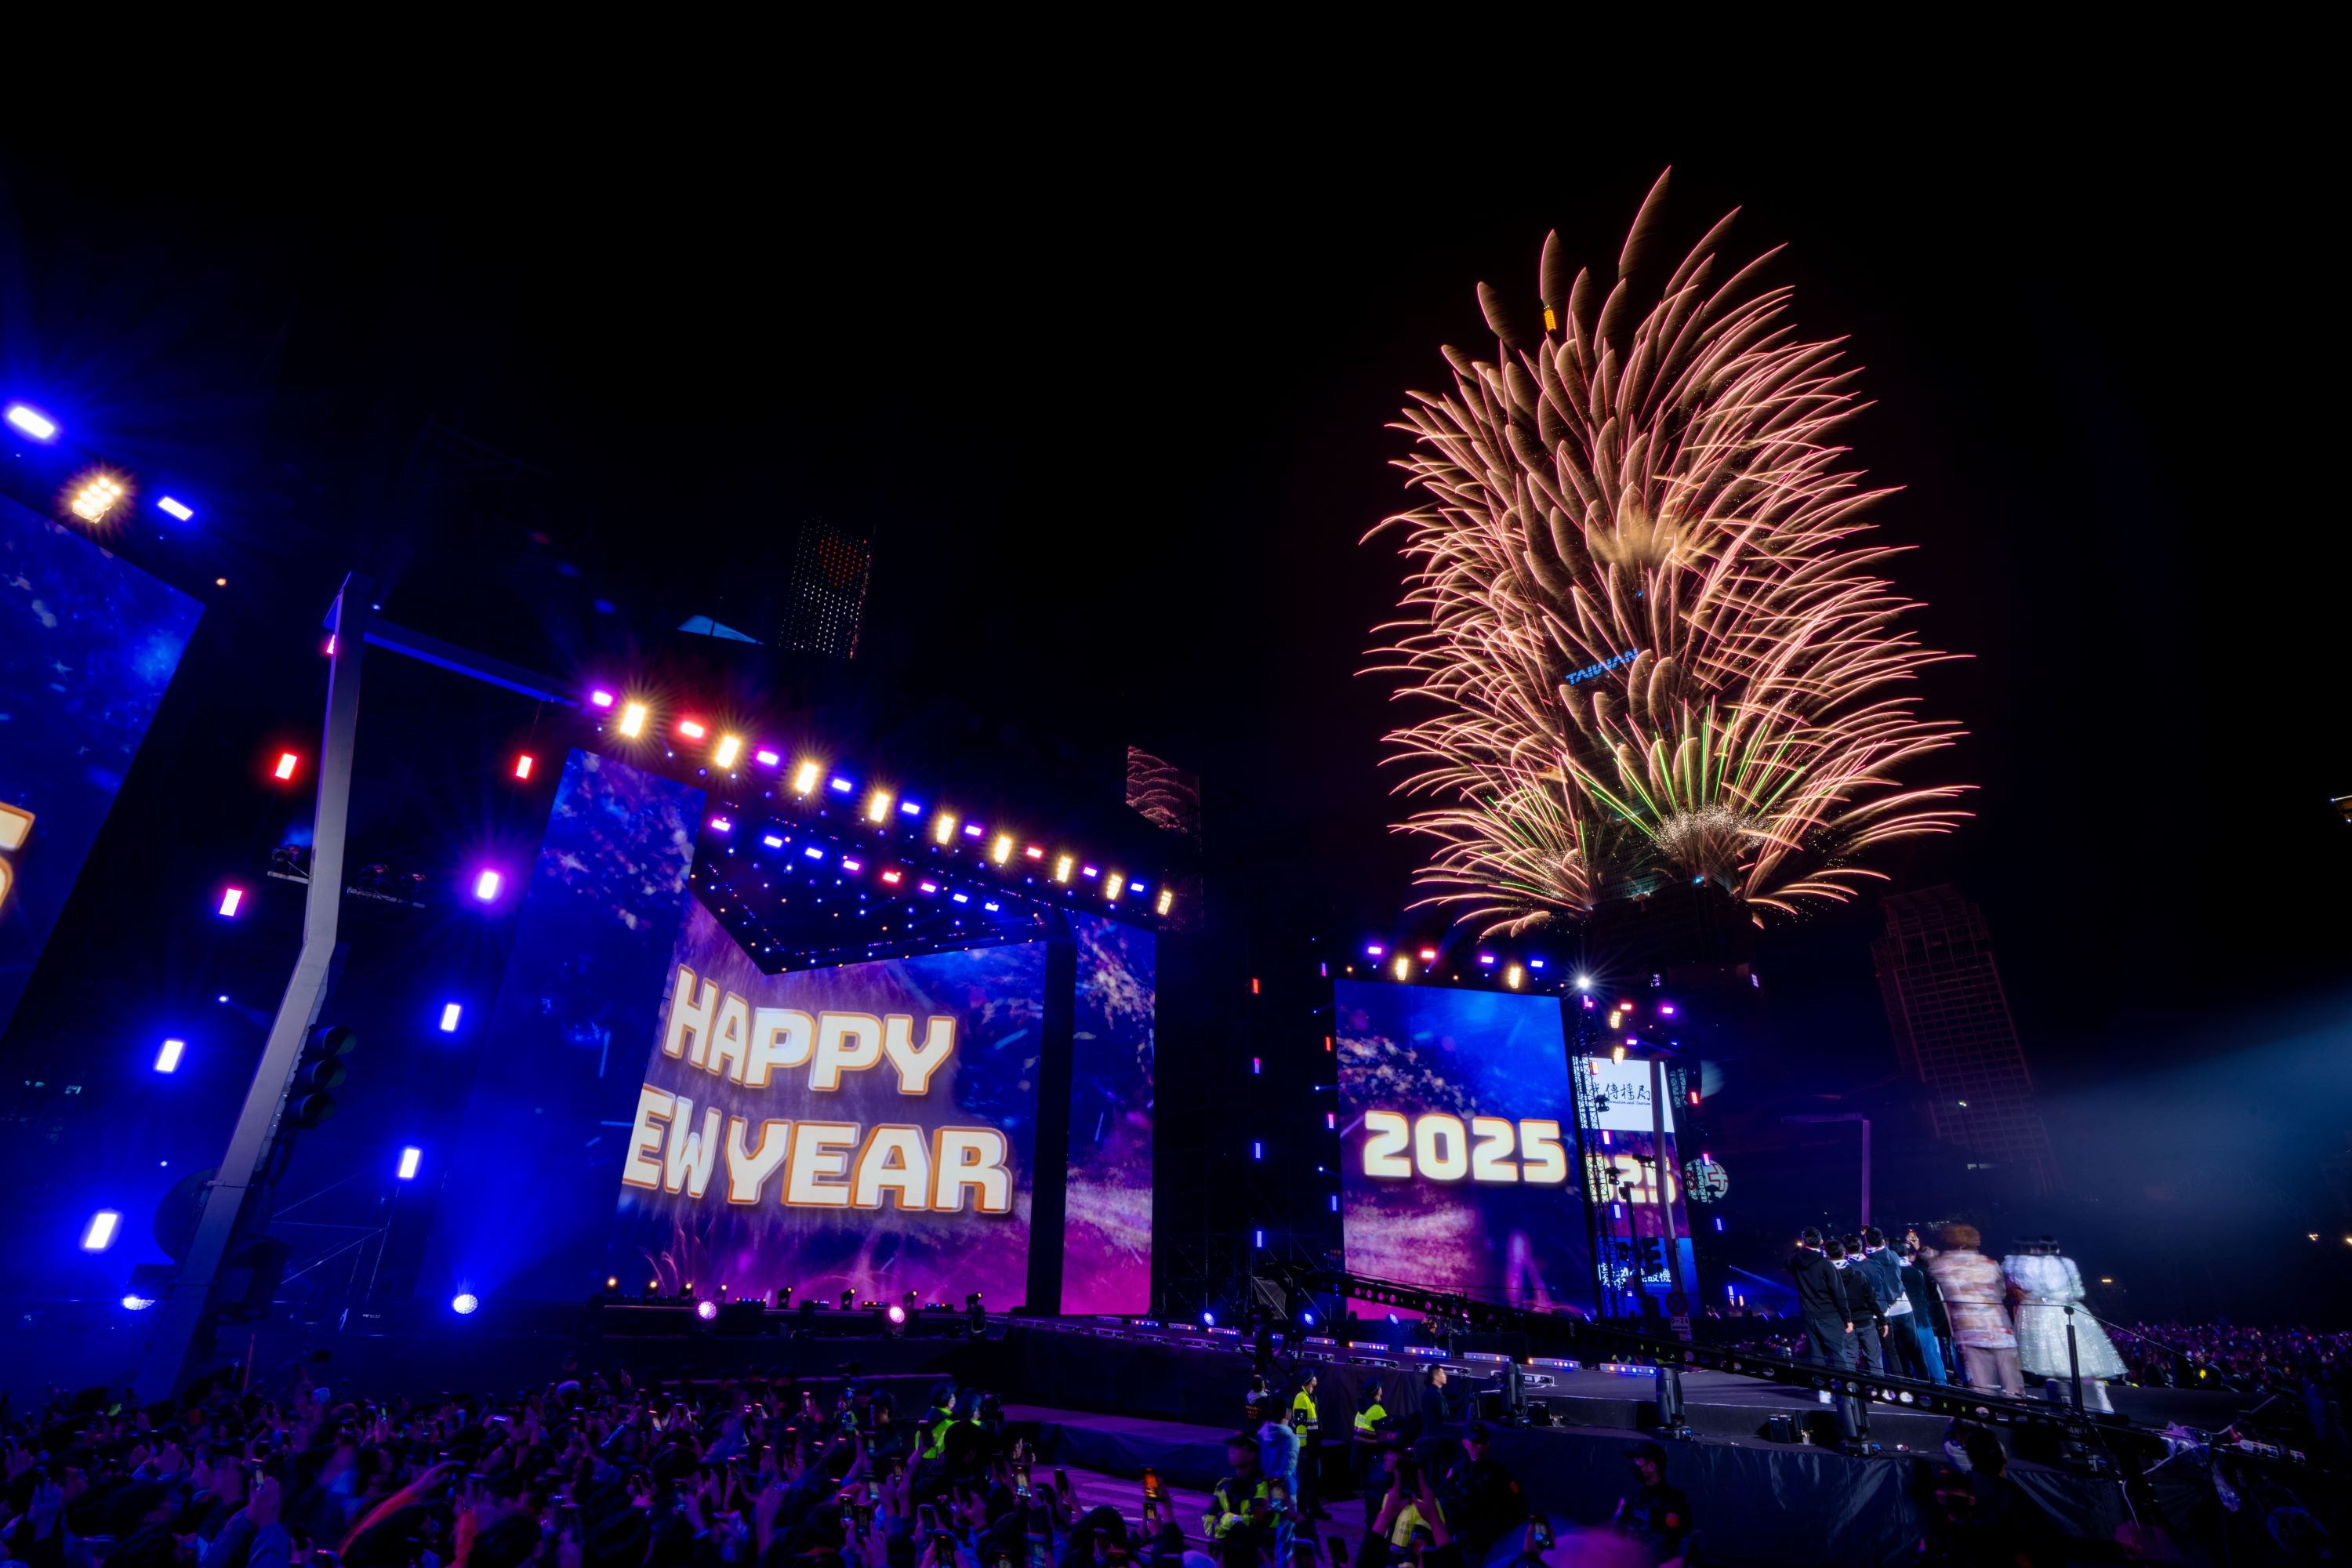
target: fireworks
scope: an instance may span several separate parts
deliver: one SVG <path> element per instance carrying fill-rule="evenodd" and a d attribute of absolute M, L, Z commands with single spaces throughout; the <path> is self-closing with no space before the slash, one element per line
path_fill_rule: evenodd
<path fill-rule="evenodd" d="M 1663 175 L 1642 206 L 1611 285 L 1568 270 L 1557 233 L 1541 253 L 1539 328 L 1483 283 L 1478 299 L 1498 342 L 1492 363 L 1448 348 L 1452 392 L 1412 395 L 1402 424 L 1417 440 L 1403 467 L 1425 504 L 1389 519 L 1413 569 L 1379 665 L 1433 711 L 1389 736 L 1412 772 L 1400 790 L 1427 803 L 1401 826 L 1436 841 L 1416 879 L 1490 932 L 1585 915 L 1599 899 L 1670 876 L 1717 883 L 1759 912 L 1846 898 L 1869 871 L 1854 857 L 1885 841 L 1950 830 L 1960 786 L 1904 787 L 1896 775 L 1916 758 L 1951 744 L 1957 727 L 1917 718 L 1906 688 L 1937 655 L 1895 625 L 1914 605 L 1876 574 L 1896 551 L 1870 542 L 1858 514 L 1887 491 L 1864 489 L 1831 433 L 1859 406 L 1834 343 L 1801 342 L 1785 315 L 1790 290 L 1753 282 L 1768 254 L 1716 281 L 1727 217 L 1702 238 L 1637 320 L 1639 252 L 1664 195 Z"/>

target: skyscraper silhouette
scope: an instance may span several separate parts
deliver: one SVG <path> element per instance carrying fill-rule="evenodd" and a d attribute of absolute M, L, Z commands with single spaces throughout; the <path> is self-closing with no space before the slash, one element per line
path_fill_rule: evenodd
<path fill-rule="evenodd" d="M 1935 1135 L 1968 1151 L 1972 1162 L 2042 1193 L 2060 1185 L 2060 1178 L 2006 998 L 1981 910 L 1948 884 L 1884 900 L 1886 931 L 1871 944 L 1887 1013 L 1904 1069 L 1927 1086 Z"/>

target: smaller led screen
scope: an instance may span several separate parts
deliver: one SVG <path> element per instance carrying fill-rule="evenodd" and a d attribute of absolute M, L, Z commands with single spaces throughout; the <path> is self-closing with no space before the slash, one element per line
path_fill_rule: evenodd
<path fill-rule="evenodd" d="M 1342 1129 L 1341 1211 L 1347 1267 L 1360 1275 L 1539 1310 L 1588 1303 L 1590 1268 L 1585 1219 L 1572 1173 L 1574 1117 L 1559 1003 L 1554 997 L 1344 981 L 1336 984 L 1338 1092 Z"/>
<path fill-rule="evenodd" d="M 1654 1110 L 1652 1063 L 1588 1057 L 1577 1062 L 1580 1122 L 1586 1129 L 1586 1179 L 1600 1234 L 1599 1280 L 1603 1289 L 1622 1294 L 1638 1289 L 1652 1295 L 1669 1291 L 1676 1277 L 1661 1245 L 1667 1215 L 1660 1211 L 1656 1183 L 1662 1171 L 1677 1247 L 1680 1280 L 1687 1292 L 1696 1279 L 1688 1217 L 1676 1165 L 1675 1109 L 1670 1092 Z M 1657 1124 L 1662 1121 L 1664 1131 L 1662 1160 Z"/>

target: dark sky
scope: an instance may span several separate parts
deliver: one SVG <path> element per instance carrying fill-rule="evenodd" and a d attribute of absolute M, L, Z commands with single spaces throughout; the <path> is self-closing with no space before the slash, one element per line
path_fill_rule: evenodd
<path fill-rule="evenodd" d="M 2351 833 L 2327 807 L 2352 782 L 2333 654 L 2340 571 L 2331 367 L 2341 333 L 2299 132 L 2150 98 L 2047 122 L 1890 98 L 1778 134 L 1750 115 L 1703 129 L 1351 112 L 1284 124 L 1118 115 L 833 126 L 822 141 L 793 117 L 472 128 L 400 138 L 47 143 L 0 140 L 0 344 L 10 389 L 39 387 L 92 443 L 234 495 L 307 495 L 299 511 L 221 508 L 221 571 L 323 595 L 348 559 L 373 566 L 420 625 L 468 637 L 462 551 L 388 538 L 378 503 L 427 415 L 540 468 L 575 499 L 556 543 L 645 626 L 730 603 L 801 517 L 849 517 L 879 533 L 867 655 L 879 664 L 1149 746 L 1203 774 L 1214 868 L 1268 910 L 1348 939 L 1400 930 L 1412 851 L 1385 833 L 1384 690 L 1353 672 L 1396 591 L 1396 558 L 1358 539 L 1400 500 L 1390 419 L 1404 389 L 1442 381 L 1441 342 L 1488 352 L 1473 292 L 1481 279 L 1529 297 L 1546 229 L 1604 268 L 1656 171 L 1674 165 L 1669 244 L 1739 205 L 1734 251 L 1780 244 L 1804 331 L 1849 337 L 1874 405 L 1850 431 L 1873 479 L 1906 488 L 1879 515 L 1929 642 L 1973 656 L 1929 682 L 1929 710 L 1964 721 L 1970 739 L 1928 771 L 1980 784 L 1965 832 L 1886 862 L 1903 887 L 1951 879 L 1987 907 L 2031 1055 L 2057 1086 L 2242 1040 L 2250 1017 L 2328 1000 L 2343 969 Z M 1774 934 L 1765 962 L 1785 1019 L 1829 1061 L 1886 1062 L 1862 907 Z"/>

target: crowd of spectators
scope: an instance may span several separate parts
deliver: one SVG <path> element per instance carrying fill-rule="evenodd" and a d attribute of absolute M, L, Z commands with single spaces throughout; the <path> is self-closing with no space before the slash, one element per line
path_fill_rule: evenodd
<path fill-rule="evenodd" d="M 2129 1368 L 2128 1381 L 2143 1386 L 2220 1386 L 2240 1391 L 2276 1387 L 2313 1376 L 2339 1377 L 2352 1366 L 2352 1331 L 2323 1332 L 2297 1326 L 2244 1327 L 2224 1323 L 2192 1325 L 2173 1322 L 2119 1325 L 2118 1348 Z"/>
<path fill-rule="evenodd" d="M 177 1400 L 142 1405 L 96 1389 L 0 1416 L 0 1568 L 1454 1568 L 1521 1552 L 1562 1564 L 1599 1562 L 1601 1542 L 1632 1548 L 1628 1561 L 1674 1563 L 1691 1529 L 1689 1503 L 1664 1481 L 1664 1453 L 1646 1444 L 1630 1461 L 1625 1501 L 1583 1552 L 1530 1512 L 1477 1422 L 1456 1439 L 1370 1432 L 1360 1546 L 1315 1527 L 1330 1517 L 1297 1476 L 1297 1411 L 1263 1404 L 1229 1449 L 1234 1469 L 1196 1524 L 1163 1491 L 1139 1510 L 1081 1506 L 1066 1472 L 1036 1464 L 986 1392 L 941 1384 L 904 1402 L 853 1375 L 814 1384 L 755 1373 L 684 1385 L 641 1386 L 625 1372 L 572 1373 L 537 1390 L 382 1398 L 331 1384 L 323 1364 L 304 1362 L 248 1390 L 224 1377 Z"/>

